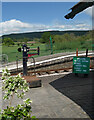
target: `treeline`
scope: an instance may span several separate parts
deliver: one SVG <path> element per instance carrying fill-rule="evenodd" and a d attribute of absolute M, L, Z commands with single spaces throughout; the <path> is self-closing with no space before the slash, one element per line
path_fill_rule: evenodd
<path fill-rule="evenodd" d="M 27 37 L 28 41 L 32 41 L 35 37 L 36 38 L 40 39 L 45 32 L 32 32 L 28 33 L 21 33 L 17 34 L 3 35 L 2 37 L 2 41 L 6 38 L 11 38 L 14 42 L 18 42 L 22 40 L 21 39 L 23 40 L 25 37 L 26 39 Z M 64 35 L 66 33 L 71 34 L 72 33 L 77 36 L 81 36 L 86 34 L 86 33 L 90 31 L 47 31 L 50 32 L 51 35 Z"/>
<path fill-rule="evenodd" d="M 85 34 L 81 36 L 78 36 L 73 33 L 67 34 L 69 33 L 66 33 L 62 35 L 52 35 L 49 33 L 51 32 L 47 32 L 43 34 L 40 40 L 41 43 L 49 44 L 47 46 L 48 49 L 50 49 L 50 39 L 49 41 L 50 36 L 51 36 L 53 45 L 53 49 L 56 50 L 73 50 L 77 48 L 82 49 L 89 48 L 87 49 L 92 49 L 92 31 L 88 32 Z"/>
<path fill-rule="evenodd" d="M 19 45 L 18 46 L 23 44 L 23 43 L 27 44 L 27 42 L 33 41 L 37 43 L 41 43 L 46 45 L 46 50 L 50 49 L 51 48 L 50 45 L 50 37 L 51 37 L 53 45 L 53 50 L 72 50 L 77 48 L 82 49 L 89 48 L 87 49 L 92 49 L 92 31 L 88 31 L 81 35 L 80 33 L 80 35 L 74 34 L 74 32 L 67 33 L 59 35 L 60 34 L 52 34 L 52 32 L 43 32 L 40 38 L 34 37 L 33 39 L 27 38 L 23 37 L 25 38 L 13 39 L 9 36 L 10 37 L 3 37 L 2 41 L 3 45 L 8 46 L 17 44 L 15 45 Z M 29 43 L 32 44 L 34 43 Z"/>
<path fill-rule="evenodd" d="M 69 34 L 66 33 L 66 34 L 59 36 L 60 35 L 56 35 L 53 37 L 53 41 L 55 41 L 54 44 L 54 49 L 57 50 L 63 50 L 61 49 L 66 50 L 75 50 L 76 48 L 83 49 L 87 49 L 85 48 L 92 49 L 92 36 L 91 32 L 90 32 L 86 34 L 81 36 L 75 36 L 73 33 Z"/>
<path fill-rule="evenodd" d="M 8 47 L 12 45 L 13 46 L 14 45 L 18 45 L 19 46 L 23 44 L 27 44 L 28 41 L 31 41 L 27 38 L 19 39 L 19 42 L 17 42 L 13 41 L 13 39 L 9 37 L 7 39 L 6 37 L 2 39 L 2 45 L 8 46 Z"/>

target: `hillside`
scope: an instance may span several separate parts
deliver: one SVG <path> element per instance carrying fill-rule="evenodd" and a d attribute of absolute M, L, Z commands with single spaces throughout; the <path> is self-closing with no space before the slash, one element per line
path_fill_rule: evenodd
<path fill-rule="evenodd" d="M 27 33 L 18 33 L 14 34 L 4 35 L 1 37 L 4 38 L 9 37 L 13 39 L 13 40 L 16 39 L 31 38 L 29 39 L 37 38 L 41 38 L 41 37 L 44 32 L 31 32 Z M 88 31 L 47 31 L 45 32 L 49 32 L 53 35 L 62 35 L 66 33 L 70 33 L 68 34 L 73 33 L 76 35 L 79 36 L 86 34 Z"/>

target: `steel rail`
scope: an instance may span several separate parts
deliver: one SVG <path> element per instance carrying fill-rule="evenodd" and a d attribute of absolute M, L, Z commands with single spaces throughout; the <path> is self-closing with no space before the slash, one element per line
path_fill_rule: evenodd
<path fill-rule="evenodd" d="M 48 63 L 58 60 L 62 60 L 68 58 L 66 59 L 70 58 L 69 59 L 74 57 L 76 54 L 69 54 L 71 55 L 67 55 L 58 57 L 45 60 L 33 63 L 29 63 L 28 66 L 28 67 L 33 65 L 36 64 L 34 65 L 39 65 L 40 66 L 42 64 Z M 9 71 L 14 70 L 17 69 L 15 70 L 19 69 L 23 68 L 22 67 L 21 63 L 19 67 L 18 65 L 18 68 L 17 67 L 12 65 L 9 67 L 8 66 L 8 70 L 11 70 Z M 79 56 L 85 56 L 86 54 L 87 53 L 83 53 L 79 54 Z M 88 53 L 88 57 L 90 55 L 93 55 L 93 53 Z M 0 72 L 2 72 L 1 70 Z M 92 57 L 91 56 L 91 58 L 92 58 Z"/>

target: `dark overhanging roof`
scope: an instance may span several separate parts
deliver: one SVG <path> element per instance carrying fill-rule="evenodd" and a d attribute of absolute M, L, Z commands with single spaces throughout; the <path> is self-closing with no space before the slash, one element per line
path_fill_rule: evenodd
<path fill-rule="evenodd" d="M 71 8 L 70 8 L 72 11 L 63 17 L 67 18 L 65 19 L 69 19 L 72 18 L 70 19 L 74 18 L 75 15 L 81 12 L 87 8 L 93 6 L 94 4 L 94 0 L 80 0 L 80 2 L 79 2 Z"/>

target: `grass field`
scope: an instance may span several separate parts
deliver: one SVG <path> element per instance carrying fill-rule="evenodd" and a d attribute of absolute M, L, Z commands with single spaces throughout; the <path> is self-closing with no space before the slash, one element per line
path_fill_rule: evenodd
<path fill-rule="evenodd" d="M 61 44 L 62 43 L 57 44 L 53 44 L 53 54 L 57 53 L 61 53 L 69 51 L 67 52 L 71 51 L 69 52 L 74 51 L 76 51 L 77 46 L 79 50 L 86 50 L 87 46 L 90 51 L 91 47 L 91 41 L 89 41 L 87 42 L 81 46 L 82 45 L 77 45 L 74 43 L 71 44 L 72 46 L 72 48 L 68 48 L 68 47 L 66 49 L 63 47 L 65 47 L 63 43 Z M 11 47 L 5 46 L 3 44 L 2 49 L 2 54 L 6 54 L 8 57 L 8 62 L 16 61 L 18 55 L 19 60 L 20 59 L 22 59 L 22 52 L 18 52 L 17 48 L 18 50 L 19 47 L 23 47 L 21 46 L 17 46 L 16 44 L 13 46 L 9 46 Z M 51 54 L 51 50 L 48 49 L 50 49 L 50 45 L 48 48 L 47 44 L 37 43 L 36 43 L 32 46 L 29 45 L 31 44 L 27 44 L 27 46 L 29 46 L 31 48 L 37 48 L 39 45 L 40 49 L 40 55 L 39 56 L 51 55 L 49 54 Z M 67 47 L 68 46 L 70 46 L 70 44 L 71 43 L 67 43 Z M 37 56 L 39 55 L 35 55 L 34 57 L 39 57 Z M 31 51 L 27 53 L 32 53 L 32 51 Z"/>
<path fill-rule="evenodd" d="M 18 45 L 7 47 L 9 46 L 4 46 L 3 44 L 2 49 L 2 54 L 6 54 L 8 57 L 8 62 L 16 61 L 17 57 L 17 55 L 20 60 L 22 57 L 22 52 L 18 52 L 18 48 L 23 46 L 16 46 Z M 45 55 L 51 54 L 48 52 L 50 51 L 45 51 L 45 45 L 43 44 L 36 43 L 38 44 L 34 44 L 34 46 L 29 47 L 32 48 L 37 48 L 39 45 L 40 49 L 40 56 Z M 30 53 L 32 53 L 32 51 L 27 52 Z M 35 56 L 33 57 L 35 57 L 39 56 L 37 55 Z M 29 46 L 28 44 L 27 46 Z"/>

